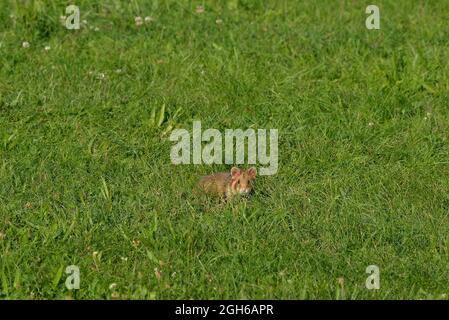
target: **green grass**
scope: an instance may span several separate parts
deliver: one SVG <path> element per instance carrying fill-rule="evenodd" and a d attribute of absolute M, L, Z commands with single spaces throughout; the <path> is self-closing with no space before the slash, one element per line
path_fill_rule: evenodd
<path fill-rule="evenodd" d="M 447 298 L 449 273 L 449 122 L 448 1 L 380 1 L 381 30 L 367 30 L 365 8 L 369 4 L 362 1 L 261 1 L 237 0 L 225 2 L 147 1 L 76 1 L 87 24 L 79 30 L 66 30 L 58 21 L 70 1 L 3 1 L 0 13 L 0 299 L 126 298 L 131 299 L 272 299 L 422 299 Z M 256 193 L 249 201 L 234 201 L 226 205 L 198 201 L 190 190 L 199 177 L 231 166 L 171 165 L 169 133 L 172 128 L 191 129 L 193 120 L 201 120 L 203 128 L 279 128 L 279 170 L 276 175 L 257 178 Z M 81 267 L 81 288 L 77 292 L 66 289 L 64 268 L 71 264 Z M 381 289 L 373 292 L 365 288 L 367 265 L 378 264 L 381 274 Z M 134 16 L 152 16 L 154 21 L 136 27 Z M 157 116 L 165 103 L 164 122 L 159 125 L 152 120 L 152 109 Z M 204 14 L 195 12 L 195 7 L 204 4 Z M 22 41 L 30 42 L 30 48 L 22 48 Z"/>

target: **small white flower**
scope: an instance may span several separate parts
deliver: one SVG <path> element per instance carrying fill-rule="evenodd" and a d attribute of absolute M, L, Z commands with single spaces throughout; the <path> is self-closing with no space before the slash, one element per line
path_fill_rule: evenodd
<path fill-rule="evenodd" d="M 95 27 L 94 31 L 98 32 L 100 29 L 97 27 Z"/>
<path fill-rule="evenodd" d="M 49 45 L 47 46 L 45 46 L 44 50 L 47 51 L 49 51 L 51 48 Z"/>
<path fill-rule="evenodd" d="M 222 19 L 217 19 L 216 22 L 216 24 L 222 24 L 223 23 Z"/>
<path fill-rule="evenodd" d="M 147 23 L 154 21 L 154 19 L 152 17 L 148 16 L 146 16 L 144 20 L 145 20 L 146 24 Z"/>
<path fill-rule="evenodd" d="M 103 73 L 99 73 L 97 76 L 98 79 L 104 79 L 105 78 L 105 74 Z"/>
<path fill-rule="evenodd" d="M 196 12 L 200 14 L 204 12 L 205 10 L 203 6 L 200 5 L 196 7 Z"/>
<path fill-rule="evenodd" d="M 135 17 L 134 21 L 135 20 L 136 27 L 137 26 L 141 26 L 143 23 L 142 18 L 140 16 L 136 16 L 138 17 Z"/>
<path fill-rule="evenodd" d="M 126 257 L 121 257 L 121 260 L 125 262 L 129 259 Z"/>
<path fill-rule="evenodd" d="M 369 122 L 368 125 L 369 126 L 371 127 L 375 124 L 373 122 Z"/>
<path fill-rule="evenodd" d="M 26 41 L 25 40 L 22 44 L 22 47 L 25 48 L 29 48 L 30 47 L 30 43 Z"/>
<path fill-rule="evenodd" d="M 112 290 L 116 288 L 117 286 L 117 284 L 115 283 L 111 283 L 109 287 L 110 290 Z"/>
<path fill-rule="evenodd" d="M 67 17 L 62 15 L 62 16 L 59 17 L 60 21 L 61 24 L 64 25 L 65 25 L 65 23 L 67 19 Z"/>

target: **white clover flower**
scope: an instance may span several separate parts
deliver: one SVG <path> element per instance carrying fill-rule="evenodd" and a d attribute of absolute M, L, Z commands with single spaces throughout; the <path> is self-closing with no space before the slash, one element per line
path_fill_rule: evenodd
<path fill-rule="evenodd" d="M 137 26 L 141 26 L 143 23 L 142 18 L 140 16 L 136 16 L 138 17 L 135 17 L 134 21 L 135 20 L 136 27 Z"/>
<path fill-rule="evenodd" d="M 52 48 L 48 45 L 46 46 L 45 46 L 44 50 L 47 51 L 48 51 Z"/>
<path fill-rule="evenodd" d="M 22 44 L 22 47 L 25 48 L 29 48 L 30 47 L 30 43 L 26 41 L 25 40 Z"/>
<path fill-rule="evenodd" d="M 111 283 L 109 287 L 110 290 L 112 290 L 116 288 L 117 286 L 117 284 L 115 283 Z"/>
<path fill-rule="evenodd" d="M 150 16 L 146 16 L 144 20 L 145 20 L 146 24 L 147 23 L 154 21 L 154 19 Z"/>

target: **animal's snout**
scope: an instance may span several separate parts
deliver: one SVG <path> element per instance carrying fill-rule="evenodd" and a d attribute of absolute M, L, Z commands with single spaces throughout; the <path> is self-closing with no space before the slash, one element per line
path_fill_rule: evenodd
<path fill-rule="evenodd" d="M 251 188 L 241 188 L 240 190 L 240 194 L 244 194 L 246 195 L 250 193 L 251 192 Z"/>

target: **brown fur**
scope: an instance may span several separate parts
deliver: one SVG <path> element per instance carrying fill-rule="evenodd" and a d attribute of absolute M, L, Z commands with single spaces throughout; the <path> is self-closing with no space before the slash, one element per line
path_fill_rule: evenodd
<path fill-rule="evenodd" d="M 251 193 L 253 189 L 252 183 L 256 176 L 256 170 L 254 167 L 244 170 L 233 167 L 230 172 L 221 172 L 202 177 L 199 182 L 198 185 L 200 189 L 207 194 L 215 195 L 227 199 L 236 194 L 241 193 L 247 195 Z"/>

